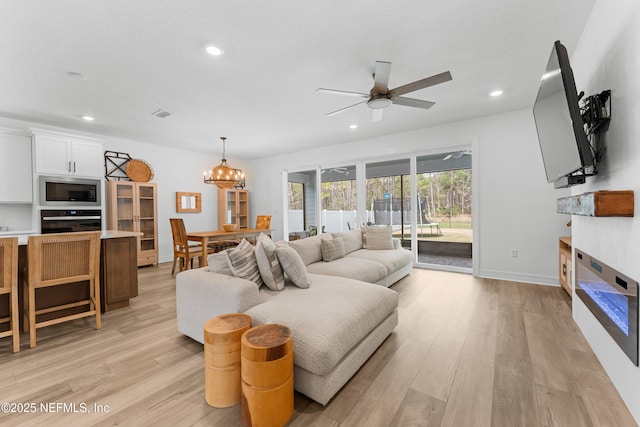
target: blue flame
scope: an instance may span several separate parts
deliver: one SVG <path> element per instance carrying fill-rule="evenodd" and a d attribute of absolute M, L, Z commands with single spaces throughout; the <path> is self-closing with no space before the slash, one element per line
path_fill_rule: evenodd
<path fill-rule="evenodd" d="M 618 292 L 606 283 L 600 282 L 584 282 L 580 281 L 579 285 L 602 310 L 617 326 L 627 336 L 629 335 L 628 306 L 628 298 L 624 295 Z"/>

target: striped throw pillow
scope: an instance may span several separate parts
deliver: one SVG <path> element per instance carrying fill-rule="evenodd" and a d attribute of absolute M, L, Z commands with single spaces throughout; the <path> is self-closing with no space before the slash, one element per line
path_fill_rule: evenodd
<path fill-rule="evenodd" d="M 283 270 L 276 256 L 276 245 L 271 238 L 261 232 L 255 245 L 255 256 L 260 274 L 264 282 L 269 289 L 276 291 L 283 290 L 285 285 Z"/>
<path fill-rule="evenodd" d="M 237 247 L 226 251 L 228 264 L 234 276 L 246 279 L 256 283 L 259 287 L 264 284 L 259 270 L 254 252 L 254 247 L 244 238 Z"/>

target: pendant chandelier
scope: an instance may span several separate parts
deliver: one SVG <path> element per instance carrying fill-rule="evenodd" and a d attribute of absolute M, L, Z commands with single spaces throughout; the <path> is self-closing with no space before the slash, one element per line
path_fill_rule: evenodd
<path fill-rule="evenodd" d="M 228 165 L 225 156 L 225 147 L 226 137 L 221 137 L 223 144 L 222 162 L 212 170 L 204 173 L 204 183 L 213 184 L 220 188 L 229 189 L 235 187 L 244 188 L 245 184 L 245 176 L 242 170 L 233 168 Z"/>

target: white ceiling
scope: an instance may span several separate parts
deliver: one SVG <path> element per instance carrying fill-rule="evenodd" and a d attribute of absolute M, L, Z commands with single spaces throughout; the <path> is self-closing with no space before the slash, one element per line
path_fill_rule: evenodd
<path fill-rule="evenodd" d="M 220 154 L 220 136 L 228 136 L 227 157 L 250 159 L 399 132 L 405 130 L 532 106 L 554 40 L 560 39 L 572 53 L 595 0 L 408 0 L 404 1 L 360 0 L 278 0 L 274 1 L 160 0 L 4 0 L 0 1 L 0 116 L 14 118 L 111 136 Z M 371 110 L 364 105 L 330 118 L 323 115 L 359 101 L 352 98 L 314 92 L 319 87 L 367 93 L 374 83 L 371 77 L 376 60 L 391 61 L 390 89 L 449 69 L 454 80 L 406 95 L 437 102 L 429 111 L 396 105 L 385 108 L 383 121 L 371 123 Z M 226 54 L 217 58 L 203 53 L 209 43 L 222 47 Z M 173 114 L 164 120 L 150 115 L 160 108 Z M 498 88 L 504 90 L 504 96 L 492 99 L 487 93 Z M 84 123 L 79 117 L 85 113 L 96 117 L 93 123 Z M 86 80 L 71 79 L 68 72 L 85 74 Z M 347 128 L 352 122 L 360 126 L 355 131 Z"/>

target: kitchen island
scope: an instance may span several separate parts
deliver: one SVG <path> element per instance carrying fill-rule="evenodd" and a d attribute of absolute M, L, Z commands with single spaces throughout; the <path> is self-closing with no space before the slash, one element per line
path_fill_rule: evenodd
<path fill-rule="evenodd" d="M 142 233 L 111 230 L 101 231 L 100 275 L 101 303 L 101 312 L 106 312 L 129 306 L 130 299 L 138 295 L 137 254 L 137 246 L 136 237 Z M 89 291 L 86 281 L 72 284 L 40 289 L 38 299 L 38 309 L 70 303 L 76 301 L 88 299 Z M 23 307 L 24 277 L 27 265 L 27 248 L 28 236 L 33 234 L 21 234 L 13 237 L 18 237 L 19 248 L 18 289 L 21 325 L 23 321 L 22 311 Z M 8 302 L 3 299 L 0 302 L 0 317 L 8 315 Z M 74 310 L 82 311 L 82 307 L 63 312 L 70 315 Z"/>

